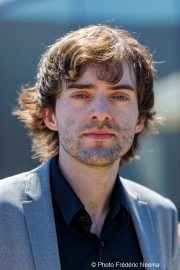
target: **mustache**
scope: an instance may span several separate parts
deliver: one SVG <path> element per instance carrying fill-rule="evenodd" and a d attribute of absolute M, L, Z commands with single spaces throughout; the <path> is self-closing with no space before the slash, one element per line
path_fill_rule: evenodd
<path fill-rule="evenodd" d="M 104 130 L 102 129 L 107 129 L 113 132 L 119 133 L 121 130 L 121 129 L 117 124 L 108 122 L 91 122 L 93 123 L 89 123 L 80 128 L 79 132 L 80 130 L 80 132 L 84 132 L 88 130 L 95 129 Z"/>

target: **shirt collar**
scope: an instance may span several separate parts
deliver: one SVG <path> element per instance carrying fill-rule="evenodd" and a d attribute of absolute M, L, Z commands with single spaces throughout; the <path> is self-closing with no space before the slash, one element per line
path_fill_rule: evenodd
<path fill-rule="evenodd" d="M 61 172 L 58 165 L 58 155 L 52 158 L 50 165 L 50 169 L 51 189 L 52 195 L 55 199 L 60 209 L 65 221 L 68 226 L 74 216 L 80 209 L 84 208 L 84 206 L 80 200 L 77 196 L 74 191 Z"/>
<path fill-rule="evenodd" d="M 75 215 L 80 209 L 84 209 L 84 206 L 74 191 L 61 172 L 58 165 L 58 155 L 57 155 L 52 158 L 50 165 L 50 169 L 51 189 L 52 195 L 55 199 L 61 211 L 65 221 L 68 226 Z M 127 225 L 129 223 L 130 215 L 126 198 L 122 184 L 118 175 L 117 176 L 113 190 L 112 195 L 112 202 L 110 211 L 108 215 L 109 215 L 110 219 L 114 219 L 115 217 L 118 213 L 122 204 L 126 212 L 127 221 Z"/>
<path fill-rule="evenodd" d="M 111 208 L 109 213 L 109 217 L 112 219 L 114 219 L 120 210 L 121 205 L 124 209 L 126 213 L 127 222 L 126 222 L 128 225 L 130 218 L 130 213 L 128 207 L 128 205 L 125 193 L 121 183 L 119 175 L 117 175 L 115 183 L 112 194 L 112 202 Z"/>

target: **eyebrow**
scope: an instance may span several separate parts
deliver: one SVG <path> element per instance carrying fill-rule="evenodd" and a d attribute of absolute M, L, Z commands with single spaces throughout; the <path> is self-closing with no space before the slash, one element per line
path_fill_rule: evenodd
<path fill-rule="evenodd" d="M 93 89 L 95 88 L 94 85 L 90 84 L 83 84 L 75 83 L 71 83 L 67 85 L 67 89 Z M 108 90 L 119 90 L 124 89 L 134 91 L 134 87 L 132 85 L 126 84 L 119 84 L 121 85 L 117 85 L 108 87 Z"/>
<path fill-rule="evenodd" d="M 117 85 L 109 87 L 107 88 L 110 90 L 117 90 L 124 89 L 134 91 L 135 90 L 133 86 L 128 84 L 120 84 L 122 85 Z"/>
<path fill-rule="evenodd" d="M 95 87 L 91 84 L 83 84 L 75 83 L 71 83 L 67 85 L 67 89 L 92 89 Z"/>

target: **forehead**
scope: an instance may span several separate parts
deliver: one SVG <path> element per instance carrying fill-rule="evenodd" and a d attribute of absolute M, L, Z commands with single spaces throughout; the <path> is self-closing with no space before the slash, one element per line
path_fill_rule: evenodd
<path fill-rule="evenodd" d="M 135 89 L 136 87 L 136 81 L 135 72 L 133 66 L 131 62 L 124 59 L 121 63 L 121 68 L 117 68 L 115 67 L 111 68 L 107 65 L 98 65 L 92 64 L 87 66 L 84 70 L 82 74 L 73 80 L 73 82 L 88 82 L 89 83 L 97 81 L 104 81 L 108 84 L 114 85 L 119 84 L 131 84 Z M 66 85 L 68 88 L 68 85 L 72 83 L 72 81 L 66 81 Z"/>

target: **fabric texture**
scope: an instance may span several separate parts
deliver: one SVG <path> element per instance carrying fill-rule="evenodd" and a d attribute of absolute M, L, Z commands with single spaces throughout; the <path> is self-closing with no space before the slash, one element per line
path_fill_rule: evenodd
<path fill-rule="evenodd" d="M 58 160 L 59 156 L 57 155 L 51 159 L 50 168 L 50 174 L 51 190 L 56 229 L 58 246 L 62 269 L 70 270 L 74 269 L 92 269 L 91 263 L 94 263 L 93 270 L 99 270 L 104 269 L 104 265 L 108 266 L 111 262 L 111 268 L 114 269 L 113 265 L 117 267 L 121 264 L 125 263 L 129 265 L 133 262 L 137 270 L 145 269 L 142 264 L 143 260 L 134 226 L 128 208 L 125 193 L 118 175 L 117 175 L 114 187 L 112 193 L 111 208 L 104 221 L 100 237 L 91 232 L 92 221 L 89 213 L 85 209 L 83 204 L 74 191 L 61 172 L 58 165 Z"/>
<path fill-rule="evenodd" d="M 0 270 L 61 270 L 59 257 L 57 240 L 50 186 L 50 158 L 48 161 L 37 168 L 29 172 L 20 174 L 0 181 Z M 177 212 L 173 203 L 169 200 L 141 185 L 121 178 L 129 209 L 135 228 L 146 269 L 151 270 L 157 269 L 162 270 L 180 270 L 180 255 L 177 231 Z"/>

